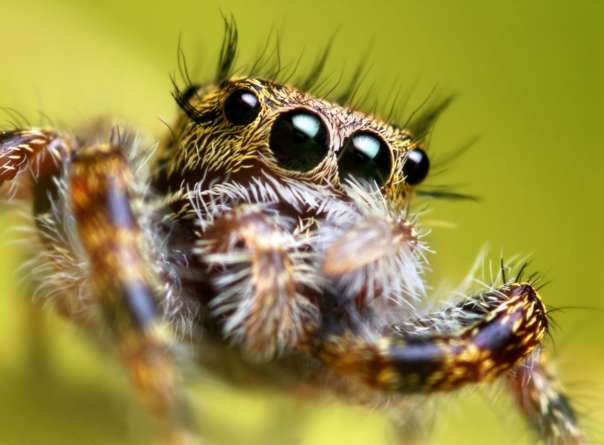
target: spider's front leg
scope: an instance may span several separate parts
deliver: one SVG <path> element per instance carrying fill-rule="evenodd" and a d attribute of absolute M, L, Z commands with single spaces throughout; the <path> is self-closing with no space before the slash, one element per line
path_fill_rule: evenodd
<path fill-rule="evenodd" d="M 128 371 L 131 379 L 151 411 L 167 423 L 169 444 L 188 444 L 196 441 L 186 405 L 178 394 L 178 375 L 172 360 L 170 346 L 172 341 L 169 328 L 161 319 L 159 295 L 162 287 L 146 253 L 143 232 L 134 213 L 132 186 L 134 179 L 129 167 L 118 146 L 102 144 L 79 149 L 74 155 L 68 177 L 71 208 L 75 219 L 78 236 L 89 262 L 89 282 L 92 294 L 100 308 L 117 344 L 120 357 Z"/>
<path fill-rule="evenodd" d="M 534 364 L 526 359 L 537 353 L 548 326 L 545 307 L 537 293 L 529 284 L 514 283 L 469 299 L 456 306 L 393 327 L 392 332 L 372 339 L 360 338 L 350 335 L 332 336 L 318 342 L 317 353 L 324 363 L 340 374 L 358 379 L 379 390 L 406 393 L 423 393 L 452 390 L 468 384 L 490 381 L 505 374 L 524 414 L 537 429 L 541 437 L 549 445 L 576 445 L 585 443 L 577 425 L 574 413 L 566 397 L 557 390 L 542 358 Z"/>
<path fill-rule="evenodd" d="M 422 393 L 436 391 L 452 390 L 467 384 L 493 380 L 516 365 L 539 346 L 547 329 L 547 320 L 544 305 L 534 289 L 529 284 L 512 284 L 476 298 L 488 305 L 487 310 L 470 326 L 456 333 L 436 333 L 417 336 L 402 334 L 395 332 L 374 338 L 362 338 L 349 334 L 330 336 L 319 342 L 317 354 L 325 363 L 339 373 L 360 379 L 370 386 L 383 390 L 407 393 Z"/>
<path fill-rule="evenodd" d="M 215 318 L 221 321 L 224 335 L 236 343 L 253 359 L 266 360 L 293 348 L 318 326 L 319 313 L 309 296 L 318 287 L 316 275 L 308 264 L 301 233 L 289 233 L 276 222 L 276 218 L 257 205 L 238 205 L 227 213 L 215 219 L 200 235 L 196 249 L 197 254 L 209 268 L 217 295 L 208 303 Z"/>
<path fill-rule="evenodd" d="M 569 400 L 562 390 L 545 354 L 541 350 L 537 350 L 521 362 L 505 375 L 509 388 L 525 418 L 543 440 L 549 445 L 577 445 L 584 444 L 585 440 L 579 428 L 577 418 Z M 488 293 L 478 298 L 469 299 L 457 305 L 396 326 L 397 330 L 404 336 L 414 335 L 416 336 L 429 335 L 434 332 L 450 334 L 456 330 L 470 328 L 478 318 L 483 317 L 489 312 L 491 305 Z"/>

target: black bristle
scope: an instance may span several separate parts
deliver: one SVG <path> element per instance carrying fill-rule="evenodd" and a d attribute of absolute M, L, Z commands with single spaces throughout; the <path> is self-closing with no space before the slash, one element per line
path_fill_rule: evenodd
<path fill-rule="evenodd" d="M 238 29 L 233 15 L 228 17 L 224 16 L 224 36 L 219 55 L 217 70 L 214 81 L 217 85 L 226 80 L 231 76 L 233 67 L 237 56 L 238 40 Z"/>
<path fill-rule="evenodd" d="M 367 60 L 370 53 L 370 47 L 361 57 L 357 63 L 357 65 L 348 83 L 341 93 L 336 97 L 336 102 L 345 105 L 349 104 L 354 98 L 358 91 L 362 82 L 369 71 L 367 67 Z"/>
<path fill-rule="evenodd" d="M 475 195 L 462 193 L 451 190 L 449 186 L 444 187 L 423 188 L 419 188 L 416 192 L 417 196 L 424 198 L 440 199 L 456 201 L 472 201 L 476 202 L 480 201 L 480 197 Z"/>
<path fill-rule="evenodd" d="M 503 257 L 501 257 L 500 260 L 500 272 L 502 280 L 503 285 L 507 284 L 506 270 L 506 266 Z"/>
<path fill-rule="evenodd" d="M 313 66 L 304 80 L 300 82 L 300 88 L 304 90 L 309 91 L 316 87 L 320 79 L 323 72 L 333 45 L 335 34 L 329 40 L 327 44 L 315 62 L 314 66 Z"/>
<path fill-rule="evenodd" d="M 425 105 L 429 102 L 429 98 L 411 115 L 406 126 L 416 138 L 420 140 L 425 138 L 438 119 L 451 104 L 455 97 L 454 95 L 450 95 L 428 106 Z"/>
<path fill-rule="evenodd" d="M 173 89 L 172 95 L 180 109 L 193 121 L 199 124 L 210 122 L 216 118 L 216 114 L 212 112 L 203 113 L 198 110 L 191 104 L 191 100 L 193 99 L 200 87 L 199 85 L 193 84 L 188 85 L 185 90 L 181 90 L 178 86 L 176 80 L 172 77 Z"/>

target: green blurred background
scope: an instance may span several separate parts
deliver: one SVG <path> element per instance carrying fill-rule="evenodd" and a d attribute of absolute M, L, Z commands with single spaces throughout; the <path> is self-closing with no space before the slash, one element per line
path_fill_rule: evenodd
<path fill-rule="evenodd" d="M 368 82 L 376 97 L 387 98 L 394 82 L 404 89 L 415 84 L 411 103 L 420 103 L 437 84 L 437 95 L 457 92 L 459 98 L 436 127 L 430 150 L 438 157 L 479 135 L 479 143 L 432 183 L 462 184 L 462 191 L 478 194 L 484 199 L 479 203 L 434 202 L 426 219 L 432 221 L 432 284 L 461 281 L 480 249 L 489 241 L 492 255 L 533 254 L 535 267 L 552 280 L 542 293 L 549 305 L 589 307 L 557 312 L 556 344 L 548 344 L 593 441 L 599 443 L 604 419 L 604 322 L 601 283 L 604 263 L 602 178 L 604 157 L 602 126 L 604 63 L 603 3 L 596 1 L 378 1 L 175 1 L 152 4 L 147 1 L 0 1 L 0 105 L 13 107 L 35 121 L 41 111 L 61 126 L 77 126 L 98 115 L 117 116 L 155 136 L 165 131 L 160 119 L 171 120 L 176 110 L 170 95 L 169 74 L 176 72 L 176 46 L 180 35 L 191 66 L 199 65 L 203 74 L 211 71 L 222 33 L 221 11 L 234 14 L 240 27 L 242 60 L 252 58 L 273 26 L 282 35 L 284 60 L 295 60 L 304 47 L 307 63 L 338 27 L 339 31 L 329 65 L 333 73 L 352 65 L 373 41 Z M 32 308 L 17 279 L 18 247 L 9 242 L 14 236 L 4 231 L 0 266 L 0 444 L 145 444 L 154 428 L 140 411 L 119 367 L 48 308 L 41 313 Z M 392 438 L 386 423 L 378 414 L 328 403 L 315 407 L 268 394 L 236 391 L 215 380 L 205 378 L 191 387 L 206 433 L 220 444 L 290 443 L 311 444 L 387 444 Z M 481 388 L 446 397 L 438 409 L 432 444 L 533 443 L 502 390 Z M 0 224 L 6 228 L 16 220 L 3 214 Z"/>

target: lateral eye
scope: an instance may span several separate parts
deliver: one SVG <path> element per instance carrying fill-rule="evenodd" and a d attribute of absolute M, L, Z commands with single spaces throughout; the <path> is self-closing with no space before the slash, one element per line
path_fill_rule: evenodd
<path fill-rule="evenodd" d="M 405 181 L 410 185 L 416 185 L 422 182 L 427 177 L 430 167 L 430 162 L 426 153 L 420 148 L 416 148 L 408 152 L 407 157 L 403 166 L 403 173 L 405 176 Z"/>
<path fill-rule="evenodd" d="M 387 181 L 391 173 L 392 165 L 392 160 L 390 150 L 387 144 L 378 136 L 372 133 L 366 132 L 359 132 L 350 136 L 345 142 L 342 148 L 338 163 L 339 174 L 341 178 L 349 176 L 370 181 L 372 180 L 381 186 Z"/>
<path fill-rule="evenodd" d="M 305 109 L 296 109 L 279 115 L 273 124 L 269 141 L 271 149 L 279 165 L 290 170 L 301 171 L 307 171 L 318 165 L 327 155 L 329 144 L 328 130 L 322 119 L 316 114 Z"/>
<path fill-rule="evenodd" d="M 260 112 L 260 103 L 255 93 L 248 89 L 238 89 L 230 94 L 225 101 L 224 106 L 224 113 L 229 122 L 230 122 L 234 125 L 246 125 L 254 121 Z"/>

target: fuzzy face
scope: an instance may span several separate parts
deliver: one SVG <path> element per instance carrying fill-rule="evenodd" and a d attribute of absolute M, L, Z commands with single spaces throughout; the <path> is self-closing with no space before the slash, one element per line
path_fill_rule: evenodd
<path fill-rule="evenodd" d="M 206 286 L 215 294 L 207 303 L 227 338 L 238 344 L 254 358 L 266 359 L 293 351 L 320 330 L 338 328 L 326 325 L 326 319 L 352 329 L 379 330 L 396 316 L 399 320 L 413 314 L 410 302 L 418 299 L 424 290 L 421 274 L 425 250 L 406 211 L 414 187 L 428 174 L 429 160 L 407 131 L 400 130 L 382 120 L 314 96 L 296 88 L 254 78 L 235 77 L 209 87 L 192 87 L 177 97 L 184 111 L 174 138 L 162 150 L 168 175 L 161 181 L 184 191 L 177 213 L 189 213 L 193 226 L 186 229 L 195 232 L 194 255 Z"/>

